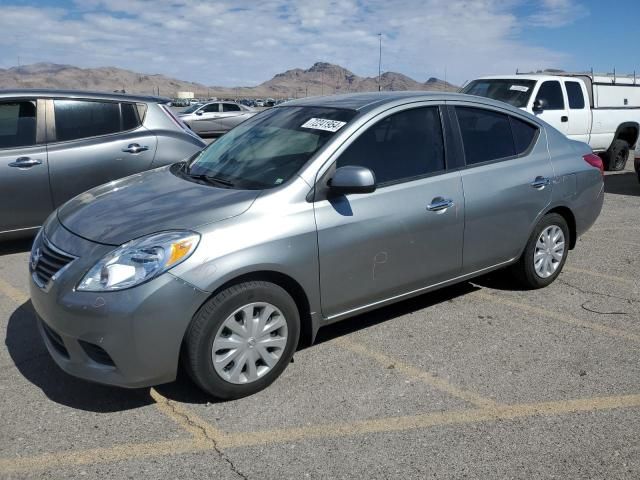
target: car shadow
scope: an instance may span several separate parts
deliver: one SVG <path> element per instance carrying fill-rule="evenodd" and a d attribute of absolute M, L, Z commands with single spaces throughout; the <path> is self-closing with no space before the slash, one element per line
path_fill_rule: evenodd
<path fill-rule="evenodd" d="M 623 172 L 625 173 L 607 174 L 604 179 L 606 193 L 630 196 L 640 196 L 640 183 L 637 174 L 634 172 Z"/>
<path fill-rule="evenodd" d="M 52 401 L 69 407 L 87 411 L 106 413 L 133 409 L 154 403 L 148 388 L 132 390 L 96 384 L 76 378 L 63 372 L 53 361 L 47 351 L 37 329 L 35 313 L 29 300 L 14 311 L 9 320 L 5 343 L 15 365 L 24 378 L 39 388 Z M 459 284 L 409 299 L 323 327 L 319 332 L 314 345 L 326 342 L 336 338 L 369 328 L 384 322 L 449 301 L 482 288 L 468 282 Z M 176 381 L 153 387 L 167 399 L 183 403 L 197 404 L 216 403 L 216 401 L 201 391 L 190 379 L 185 371 L 180 367 Z M 298 352 L 314 346 L 300 346 Z"/>
<path fill-rule="evenodd" d="M 38 332 L 35 313 L 29 300 L 11 314 L 7 328 L 5 344 L 15 366 L 24 378 L 40 389 L 49 399 L 56 403 L 81 410 L 102 413 L 129 410 L 153 403 L 148 388 L 131 390 L 94 384 L 71 376 L 62 371 L 51 358 Z"/>
<path fill-rule="evenodd" d="M 508 291 L 524 291 L 528 289 L 524 287 L 507 271 L 505 270 L 498 270 L 473 279 L 472 283 L 481 287 L 497 290 Z"/>
<path fill-rule="evenodd" d="M 0 256 L 18 253 L 26 252 L 30 251 L 33 241 L 34 237 L 33 237 L 19 239 L 9 240 L 0 243 Z"/>

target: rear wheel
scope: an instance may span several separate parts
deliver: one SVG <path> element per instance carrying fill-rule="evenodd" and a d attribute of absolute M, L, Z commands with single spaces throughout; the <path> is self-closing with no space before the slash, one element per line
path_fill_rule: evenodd
<path fill-rule="evenodd" d="M 630 148 L 629 144 L 625 141 L 617 138 L 612 144 L 607 152 L 605 165 L 607 166 L 607 170 L 614 171 L 620 171 L 624 169 L 626 165 L 629 156 Z"/>
<path fill-rule="evenodd" d="M 282 373 L 290 361 L 297 346 L 300 328 L 298 311 L 295 302 L 283 288 L 269 282 L 253 281 L 235 285 L 219 293 L 207 302 L 195 316 L 187 332 L 185 343 L 184 361 L 191 378 L 205 391 L 218 399 L 227 400 L 251 395 L 267 387 Z"/>
<path fill-rule="evenodd" d="M 534 230 L 520 259 L 513 267 L 513 272 L 522 285 L 527 288 L 534 289 L 545 287 L 552 283 L 560 273 L 567 258 L 570 238 L 567 223 L 561 215 L 553 213 L 544 216 Z"/>

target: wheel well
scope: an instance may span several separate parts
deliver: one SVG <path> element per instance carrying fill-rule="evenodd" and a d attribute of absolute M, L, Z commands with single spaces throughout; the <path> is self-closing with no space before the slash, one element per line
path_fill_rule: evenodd
<path fill-rule="evenodd" d="M 627 122 L 619 126 L 614 137 L 614 141 L 618 139 L 626 141 L 629 145 L 632 150 L 636 145 L 640 131 L 640 127 L 637 123 Z"/>
<path fill-rule="evenodd" d="M 570 238 L 569 244 L 569 248 L 572 249 L 575 247 L 577 240 L 577 233 L 575 217 L 572 211 L 567 207 L 555 207 L 546 214 L 552 213 L 556 213 L 562 216 L 565 220 L 569 228 Z"/>
<path fill-rule="evenodd" d="M 212 293 L 211 298 L 223 290 L 237 284 L 249 281 L 266 281 L 277 285 L 286 290 L 289 295 L 294 299 L 300 316 L 300 338 L 298 348 L 311 345 L 313 336 L 313 329 L 309 302 L 306 293 L 300 284 L 292 278 L 279 272 L 271 271 L 258 271 L 244 274 L 234 278 L 221 286 Z"/>

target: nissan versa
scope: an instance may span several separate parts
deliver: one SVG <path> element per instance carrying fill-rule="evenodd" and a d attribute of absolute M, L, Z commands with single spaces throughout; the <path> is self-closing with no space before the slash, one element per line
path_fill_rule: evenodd
<path fill-rule="evenodd" d="M 546 287 L 558 276 L 577 238 L 595 222 L 603 203 L 602 163 L 586 144 L 573 141 L 530 114 L 494 100 L 457 94 L 404 93 L 358 94 L 298 100 L 255 115 L 187 161 L 141 173 L 97 187 L 70 200 L 50 216 L 36 238 L 30 257 L 31 296 L 41 334 L 53 359 L 69 374 L 102 383 L 135 388 L 173 381 L 181 360 L 195 382 L 210 395 L 225 400 L 258 392 L 276 379 L 289 363 L 300 339 L 312 341 L 321 326 L 388 304 L 507 266 L 526 288 Z"/>

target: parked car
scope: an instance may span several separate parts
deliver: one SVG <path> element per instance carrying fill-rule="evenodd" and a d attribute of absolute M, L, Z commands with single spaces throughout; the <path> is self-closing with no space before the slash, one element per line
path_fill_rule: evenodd
<path fill-rule="evenodd" d="M 101 186 L 74 198 L 51 215 L 35 241 L 30 260 L 31 298 L 46 346 L 57 364 L 73 375 L 101 383 L 137 388 L 174 380 L 180 357 L 196 383 L 214 397 L 228 399 L 253 394 L 273 382 L 290 362 L 301 335 L 311 342 L 321 326 L 501 268 L 510 268 L 525 287 L 542 288 L 555 281 L 578 237 L 593 225 L 603 204 L 602 162 L 585 143 L 570 140 L 534 116 L 500 102 L 457 94 L 384 92 L 298 100 L 263 112 L 243 123 L 190 160 Z"/>
<path fill-rule="evenodd" d="M 204 142 L 190 131 L 162 103 L 167 101 L 162 98 L 103 93 L 53 90 L 0 90 L 0 239 L 33 235 L 51 212 L 70 198 L 100 184 L 188 158 L 205 146 Z"/>
<path fill-rule="evenodd" d="M 200 135 L 221 135 L 243 122 L 257 113 L 248 107 L 238 103 L 229 101 L 223 102 L 217 101 L 191 107 L 179 113 L 179 117 L 185 123 L 195 132 Z"/>
<path fill-rule="evenodd" d="M 640 131 L 640 78 L 634 76 L 597 75 L 561 73 L 557 75 L 543 74 L 525 74 L 484 77 L 473 81 L 463 88 L 461 92 L 487 97 L 506 102 L 523 109 L 539 117 L 572 139 L 582 141 L 589 144 L 593 150 L 601 155 L 605 163 L 605 168 L 616 171 L 624 169 L 630 152 L 637 144 Z"/>

